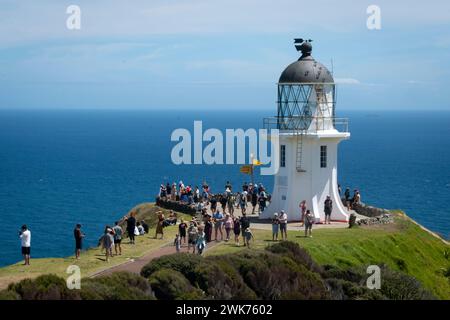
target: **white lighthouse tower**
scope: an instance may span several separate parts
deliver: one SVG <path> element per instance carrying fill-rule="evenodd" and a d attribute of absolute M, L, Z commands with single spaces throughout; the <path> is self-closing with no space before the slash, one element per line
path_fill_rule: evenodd
<path fill-rule="evenodd" d="M 337 155 L 339 142 L 350 137 L 347 119 L 339 119 L 335 117 L 335 85 L 333 77 L 329 70 L 311 56 L 312 47 L 311 40 L 295 39 L 295 48 L 303 54 L 299 59 L 288 66 L 282 73 L 279 79 L 278 86 L 277 117 L 264 118 L 264 127 L 268 129 L 273 128 L 279 129 L 280 153 L 280 168 L 274 179 L 274 184 L 271 203 L 267 209 L 261 214 L 260 218 L 271 218 L 274 213 L 283 210 L 287 213 L 290 221 L 301 220 L 299 203 L 304 200 L 315 217 L 317 222 L 324 221 L 324 202 L 327 196 L 331 197 L 333 204 L 331 220 L 338 221 L 348 221 L 349 215 L 341 202 L 338 190 L 337 171 Z"/>

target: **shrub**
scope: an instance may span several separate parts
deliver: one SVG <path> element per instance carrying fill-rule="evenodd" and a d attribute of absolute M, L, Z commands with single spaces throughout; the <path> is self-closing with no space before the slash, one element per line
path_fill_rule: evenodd
<path fill-rule="evenodd" d="M 164 269 L 171 269 L 179 272 L 185 276 L 192 284 L 195 280 L 195 268 L 202 260 L 202 256 L 185 253 L 177 253 L 175 254 L 163 256 L 153 260 L 143 267 L 141 271 L 141 275 L 147 278 L 153 273 L 159 270 Z"/>
<path fill-rule="evenodd" d="M 420 282 L 414 278 L 400 272 L 389 269 L 387 266 L 382 266 L 381 279 L 381 291 L 388 299 L 399 300 L 425 300 L 436 299 L 430 292 L 423 288 Z"/>
<path fill-rule="evenodd" d="M 149 282 L 155 294 L 158 299 L 168 300 L 181 299 L 201 299 L 203 296 L 202 291 L 193 287 L 183 274 L 177 271 L 165 269 L 166 270 L 159 270 L 151 274 L 149 278 Z"/>
<path fill-rule="evenodd" d="M 8 287 L 8 291 L 15 292 L 22 300 L 77 300 L 81 298 L 76 290 L 69 290 L 64 279 L 52 274 L 42 275 L 34 279 L 26 279 L 14 284 L 12 284 Z M 10 293 L 9 296 L 13 297 L 13 293 Z"/>
<path fill-rule="evenodd" d="M 322 268 L 317 264 L 314 261 L 307 251 L 299 246 L 298 244 L 290 241 L 285 241 L 278 243 L 268 247 L 267 250 L 273 253 L 280 255 L 288 256 L 296 262 L 303 265 L 313 272 L 321 272 Z"/>
<path fill-rule="evenodd" d="M 144 278 L 129 272 L 115 272 L 113 274 L 96 278 L 92 278 L 83 280 L 80 292 L 82 299 L 87 300 L 145 300 L 154 299 L 153 293 L 147 279 Z"/>

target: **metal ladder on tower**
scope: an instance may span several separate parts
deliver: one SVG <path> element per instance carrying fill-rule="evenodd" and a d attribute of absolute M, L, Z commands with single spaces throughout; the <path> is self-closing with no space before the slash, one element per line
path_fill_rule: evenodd
<path fill-rule="evenodd" d="M 297 172 L 306 172 L 306 170 L 304 170 L 302 166 L 303 146 L 303 140 L 304 130 L 300 130 L 296 132 L 297 145 L 296 156 L 296 166 Z"/>

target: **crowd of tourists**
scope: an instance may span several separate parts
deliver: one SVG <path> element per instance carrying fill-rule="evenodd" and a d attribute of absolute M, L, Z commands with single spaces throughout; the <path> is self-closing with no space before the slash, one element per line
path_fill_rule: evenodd
<path fill-rule="evenodd" d="M 207 244 L 213 241 L 233 241 L 238 246 L 243 245 L 249 247 L 254 236 L 250 228 L 250 223 L 248 207 L 251 207 L 251 214 L 260 213 L 265 210 L 270 198 L 262 184 L 244 183 L 238 192 L 234 192 L 231 184 L 228 180 L 224 187 L 224 193 L 213 194 L 208 184 L 203 183 L 200 189 L 197 185 L 193 188 L 181 181 L 177 184 L 173 183 L 160 184 L 159 197 L 168 200 L 177 201 L 195 206 L 197 213 L 190 221 L 181 220 L 178 226 L 178 232 L 173 243 L 178 253 L 185 247 L 188 252 L 201 254 L 205 251 Z M 106 225 L 102 236 L 99 240 L 99 244 L 105 253 L 106 261 L 111 257 L 122 254 L 122 239 L 126 236 L 129 240 L 129 244 L 134 245 L 136 237 L 149 234 L 150 228 L 145 220 L 137 221 L 136 212 L 132 211 L 120 221 L 116 221 L 113 227 Z M 272 241 L 278 241 L 281 232 L 281 240 L 287 240 L 287 230 L 288 216 L 282 209 L 279 213 L 275 213 L 271 220 L 272 228 Z M 171 210 L 167 218 L 162 211 L 158 212 L 154 238 L 164 239 L 164 228 L 178 223 L 177 213 Z M 301 216 L 301 222 L 305 229 L 305 237 L 312 237 L 312 227 L 315 222 L 315 217 L 308 208 L 304 199 L 299 205 Z M 25 224 L 19 232 L 24 260 L 24 265 L 30 265 L 31 245 L 31 232 Z M 346 187 L 342 200 L 348 211 L 361 202 L 361 196 L 359 190 L 355 189 L 351 197 L 350 187 Z M 77 224 L 74 229 L 75 249 L 75 258 L 79 260 L 85 235 L 81 230 L 81 225 Z M 324 203 L 325 224 L 330 224 L 333 205 L 332 199 L 328 195 Z M 235 214 L 235 209 L 240 209 L 241 215 Z M 339 184 L 338 191 L 341 196 L 341 188 Z"/>

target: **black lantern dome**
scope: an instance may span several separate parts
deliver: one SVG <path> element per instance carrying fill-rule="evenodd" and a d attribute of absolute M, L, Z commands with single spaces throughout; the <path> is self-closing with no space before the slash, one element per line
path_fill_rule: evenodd
<path fill-rule="evenodd" d="M 290 64 L 282 73 L 279 79 L 279 83 L 282 84 L 309 83 L 334 83 L 333 77 L 330 71 L 322 64 L 314 59 L 311 55 L 312 47 L 311 40 L 295 39 L 295 46 L 297 50 L 302 52 L 302 56 L 297 61 Z"/>

